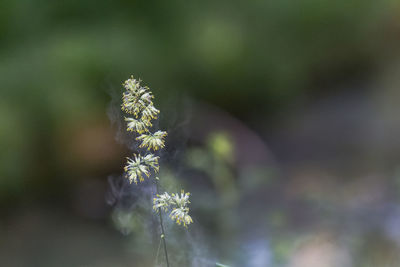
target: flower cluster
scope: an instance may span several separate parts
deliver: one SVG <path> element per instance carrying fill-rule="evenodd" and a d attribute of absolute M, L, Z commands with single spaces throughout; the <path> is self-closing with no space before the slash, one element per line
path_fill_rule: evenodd
<path fill-rule="evenodd" d="M 141 81 L 132 77 L 124 82 L 125 91 L 122 98 L 122 110 L 129 114 L 133 115 L 133 117 L 125 117 L 125 121 L 127 122 L 127 131 L 134 132 L 141 135 L 136 139 L 142 141 L 139 147 L 155 151 L 165 146 L 164 138 L 166 137 L 167 133 L 162 131 L 158 131 L 153 134 L 149 131 L 149 127 L 152 127 L 152 120 L 156 119 L 159 112 L 159 110 L 154 107 L 152 100 L 154 97 L 148 87 L 139 85 Z M 125 168 L 126 175 L 130 182 L 136 182 L 135 183 L 144 181 L 144 177 L 149 177 L 152 169 L 157 173 L 159 168 L 158 163 L 158 158 L 152 154 L 149 154 L 144 157 L 141 155 L 134 154 L 134 158 L 128 158 Z"/>
<path fill-rule="evenodd" d="M 144 181 L 143 175 L 144 176 L 149 177 L 150 173 L 150 168 L 154 170 L 154 172 L 158 172 L 159 168 L 158 161 L 159 157 L 152 154 L 149 154 L 144 157 L 139 154 L 134 154 L 134 159 L 131 158 L 127 158 L 127 164 L 124 169 L 130 182 L 132 183 L 132 180 L 136 185 L 138 177 L 140 182 Z"/>
<path fill-rule="evenodd" d="M 152 127 L 151 120 L 158 118 L 158 114 L 160 111 L 154 107 L 152 100 L 154 97 L 148 87 L 141 86 L 140 83 L 141 81 L 133 78 L 133 76 L 124 82 L 124 86 L 126 90 L 123 94 L 122 110 L 129 114 L 131 114 L 142 123 L 150 127 Z"/>
<path fill-rule="evenodd" d="M 155 151 L 161 148 L 163 148 L 165 147 L 165 143 L 164 139 L 167 135 L 167 132 L 163 131 L 158 131 L 154 133 L 144 134 L 143 134 L 136 138 L 136 140 L 141 141 L 142 141 L 141 145 L 138 147 L 142 148 L 147 147 L 147 150 L 153 149 Z"/>
<path fill-rule="evenodd" d="M 142 121 L 138 120 L 137 120 L 133 118 L 127 117 L 129 118 L 125 118 L 125 120 L 127 123 L 127 130 L 132 132 L 136 132 L 140 134 L 141 134 L 148 131 L 147 125 Z"/>
<path fill-rule="evenodd" d="M 141 81 L 134 79 L 132 75 L 131 78 L 125 81 L 123 84 L 125 91 L 122 98 L 122 110 L 132 116 L 124 117 L 127 124 L 127 131 L 138 134 L 136 140 L 140 142 L 139 148 L 143 148 L 147 149 L 147 154 L 143 156 L 142 154 L 133 154 L 133 158 L 127 158 L 127 163 L 124 169 L 127 177 L 131 183 L 143 182 L 145 177 L 149 178 L 152 172 L 157 173 L 159 170 L 159 157 L 149 152 L 156 151 L 165 147 L 165 139 L 168 133 L 164 131 L 157 131 L 153 133 L 149 130 L 152 126 L 152 120 L 157 119 L 160 112 L 154 105 L 152 101 L 154 97 L 149 88 L 145 86 L 141 86 Z M 192 218 L 189 215 L 189 211 L 188 204 L 190 203 L 189 198 L 190 193 L 186 193 L 182 190 L 181 194 L 174 194 L 170 195 L 166 192 L 154 198 L 154 204 L 153 208 L 156 210 L 162 210 L 166 212 L 171 209 L 170 218 L 180 225 L 182 222 L 185 227 L 193 222 Z"/>
<path fill-rule="evenodd" d="M 153 199 L 153 209 L 157 211 L 160 209 L 166 212 L 171 209 L 170 218 L 175 221 L 180 226 L 182 222 L 185 227 L 193 222 L 192 218 L 189 214 L 189 208 L 187 207 L 190 202 L 189 199 L 190 193 L 185 193 L 182 189 L 181 194 L 174 194 L 170 195 L 166 192 L 161 195 L 157 195 L 157 197 Z"/>

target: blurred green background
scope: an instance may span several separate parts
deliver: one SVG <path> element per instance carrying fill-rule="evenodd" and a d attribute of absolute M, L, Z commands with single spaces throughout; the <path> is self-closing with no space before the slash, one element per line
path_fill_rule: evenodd
<path fill-rule="evenodd" d="M 160 126 L 169 131 L 168 147 L 162 167 L 163 187 L 173 190 L 182 186 L 192 192 L 192 210 L 195 223 L 187 232 L 169 224 L 171 253 L 174 266 L 215 266 L 215 262 L 235 266 L 291 266 L 295 267 L 354 266 L 400 266 L 400 141 L 400 3 L 394 0 L 370 1 L 366 0 L 238 1 L 61 1 L 2 0 L 0 7 L 0 266 L 153 266 L 158 240 L 153 240 L 156 226 L 149 227 L 147 237 L 143 228 L 155 219 L 146 217 L 147 209 L 119 209 L 107 203 L 112 185 L 122 173 L 125 158 L 130 153 L 124 141 L 118 110 L 122 82 L 132 74 L 141 79 L 154 91 L 156 104 L 162 111 Z"/>

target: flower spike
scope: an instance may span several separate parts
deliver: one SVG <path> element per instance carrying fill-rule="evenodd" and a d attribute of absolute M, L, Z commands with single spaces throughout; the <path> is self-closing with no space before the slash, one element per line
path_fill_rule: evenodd
<path fill-rule="evenodd" d="M 124 119 L 127 123 L 127 131 L 136 132 L 140 134 L 145 133 L 143 132 L 148 132 L 148 130 L 147 126 L 153 126 L 150 124 L 151 125 L 147 125 L 143 122 L 139 120 L 137 120 L 133 118 L 128 117 Z"/>
<path fill-rule="evenodd" d="M 186 193 L 182 190 L 180 195 L 176 194 L 169 195 L 166 191 L 163 195 L 158 195 L 153 201 L 153 209 L 157 211 L 159 208 L 166 212 L 166 211 L 171 210 L 169 217 L 173 220 L 179 225 L 183 224 L 185 227 L 194 222 L 189 214 L 189 208 L 187 207 L 190 202 L 189 199 L 190 193 Z"/>
<path fill-rule="evenodd" d="M 154 170 L 154 172 L 158 172 L 159 169 L 158 162 L 159 157 L 157 157 L 151 154 L 147 155 L 143 157 L 139 154 L 134 154 L 134 158 L 127 158 L 127 164 L 124 169 L 130 182 L 132 183 L 132 180 L 136 185 L 139 177 L 139 181 L 142 182 L 144 181 L 144 176 L 149 177 L 150 175 L 150 168 Z"/>
<path fill-rule="evenodd" d="M 140 141 L 139 147 L 148 149 L 146 151 L 156 151 L 165 147 L 165 139 L 168 132 L 162 131 L 151 132 L 152 121 L 157 119 L 160 112 L 153 104 L 154 97 L 150 89 L 146 86 L 141 86 L 141 80 L 137 80 L 132 76 L 123 83 L 125 90 L 122 96 L 122 102 L 121 109 L 128 114 L 133 115 L 125 118 L 127 125 L 127 131 L 137 133 L 136 141 Z M 183 224 L 185 227 L 194 222 L 189 214 L 189 199 L 190 193 L 185 193 L 182 189 L 181 194 L 170 194 L 166 192 L 162 194 L 157 194 L 153 201 L 153 209 L 156 211 L 170 212 L 169 217 L 179 225 Z M 130 183 L 134 182 L 136 184 L 144 181 L 144 177 L 150 177 L 151 173 L 157 173 L 159 170 L 159 157 L 149 152 L 145 155 L 140 154 L 133 154 L 133 158 L 127 158 L 127 163 L 124 168 L 126 176 Z M 156 181 L 159 179 L 156 176 Z"/>
<path fill-rule="evenodd" d="M 142 148 L 147 147 L 147 150 L 153 149 L 154 151 L 158 151 L 157 150 L 165 147 L 165 142 L 164 138 L 167 136 L 167 132 L 163 131 L 158 131 L 153 134 L 151 133 L 147 134 L 143 134 L 136 138 L 136 140 L 141 141 L 143 141 L 142 142 L 139 147 Z"/>

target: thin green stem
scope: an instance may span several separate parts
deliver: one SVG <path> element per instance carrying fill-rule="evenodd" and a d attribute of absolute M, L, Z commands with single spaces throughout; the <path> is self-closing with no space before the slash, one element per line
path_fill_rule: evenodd
<path fill-rule="evenodd" d="M 159 253 L 160 251 L 162 240 L 160 237 L 160 241 L 158 246 L 156 255 L 155 262 L 154 266 L 157 266 Z"/>
<path fill-rule="evenodd" d="M 167 248 L 166 244 L 165 235 L 164 227 L 163 225 L 162 212 L 161 208 L 158 208 L 158 212 L 160 221 L 161 233 L 161 238 L 163 241 L 163 247 L 164 249 L 167 266 L 168 267 L 170 266 L 169 263 Z M 157 196 L 159 193 L 159 187 L 158 180 L 156 177 L 156 188 Z"/>

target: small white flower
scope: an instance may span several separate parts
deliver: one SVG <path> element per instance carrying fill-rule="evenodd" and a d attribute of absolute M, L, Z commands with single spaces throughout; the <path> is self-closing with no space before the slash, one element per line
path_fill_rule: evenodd
<path fill-rule="evenodd" d="M 186 227 L 193 222 L 192 218 L 189 214 L 189 210 L 188 205 L 190 203 L 189 199 L 190 193 L 186 193 L 182 190 L 180 195 L 178 194 L 174 194 L 170 195 L 166 192 L 161 195 L 157 195 L 153 200 L 153 209 L 157 211 L 159 208 L 166 212 L 171 209 L 169 217 L 173 220 L 179 225 L 183 224 Z"/>
<path fill-rule="evenodd" d="M 146 105 L 143 101 L 139 102 L 138 99 L 138 97 L 135 92 L 131 91 L 127 91 L 123 93 L 123 99 L 122 97 L 123 102 L 121 107 L 124 112 L 135 115 L 136 118 L 140 112 L 144 109 Z"/>
<path fill-rule="evenodd" d="M 141 121 L 139 120 L 134 119 L 134 118 L 127 117 L 126 116 L 125 121 L 129 122 L 127 124 L 127 131 L 134 131 L 140 134 L 141 134 L 148 131 L 147 125 Z"/>
<path fill-rule="evenodd" d="M 157 197 L 153 199 L 153 209 L 157 211 L 160 208 L 165 211 L 167 211 L 172 202 L 171 201 L 172 199 L 170 195 L 166 192 L 161 195 L 157 195 Z"/>
<path fill-rule="evenodd" d="M 148 154 L 144 157 L 142 157 L 142 161 L 148 166 L 152 168 L 153 168 L 154 172 L 156 172 L 156 174 L 159 170 L 159 166 L 158 161 L 159 157 L 152 154 Z"/>
<path fill-rule="evenodd" d="M 142 148 L 147 147 L 147 150 L 153 149 L 155 151 L 161 148 L 164 148 L 165 146 L 165 142 L 164 138 L 167 136 L 167 132 L 163 131 L 158 131 L 153 134 L 154 133 L 143 134 L 136 138 L 138 140 L 143 142 L 138 146 Z"/>
<path fill-rule="evenodd" d="M 189 198 L 190 194 L 189 192 L 185 193 L 184 190 L 181 190 L 181 194 L 172 194 L 174 200 L 176 205 L 180 207 L 185 207 L 190 203 Z"/>
<path fill-rule="evenodd" d="M 143 102 L 150 103 L 152 104 L 152 100 L 154 97 L 147 87 L 144 87 L 142 90 L 144 91 L 140 91 L 140 98 Z"/>
<path fill-rule="evenodd" d="M 159 110 L 155 108 L 152 104 L 149 104 L 142 109 L 142 113 L 141 120 L 145 122 L 149 122 L 154 119 L 157 119 L 160 112 Z"/>
<path fill-rule="evenodd" d="M 125 92 L 123 95 L 123 102 L 121 107 L 123 111 L 127 113 L 132 114 L 137 118 L 142 111 L 147 113 L 143 113 L 142 118 L 144 115 L 146 120 L 156 119 L 157 117 L 156 115 L 152 114 L 154 116 L 146 116 L 149 112 L 149 110 L 153 111 L 154 114 L 154 109 L 156 110 L 153 105 L 151 101 L 146 99 L 142 99 L 140 96 L 136 95 L 131 92 Z"/>
<path fill-rule="evenodd" d="M 156 118 L 159 111 L 154 108 L 152 100 L 154 97 L 148 87 L 144 87 L 140 86 L 140 81 L 138 81 L 132 78 L 125 81 L 124 86 L 126 90 L 123 94 L 122 98 L 123 102 L 121 108 L 126 112 L 133 115 L 137 118 L 143 110 L 142 118 L 144 116 L 145 121 L 148 122 L 152 119 Z"/>
<path fill-rule="evenodd" d="M 178 225 L 181 225 L 182 222 L 185 227 L 190 224 L 194 222 L 193 221 L 190 215 L 188 214 L 189 210 L 188 208 L 183 208 L 179 207 L 181 208 L 174 208 L 170 214 L 170 218 L 175 221 Z"/>
<path fill-rule="evenodd" d="M 131 183 L 135 182 L 136 185 L 139 177 L 139 181 L 142 182 L 144 181 L 144 176 L 149 177 L 150 175 L 150 167 L 154 169 L 155 172 L 158 172 L 159 168 L 158 163 L 158 158 L 160 158 L 150 154 L 143 157 L 140 155 L 134 154 L 134 159 L 130 158 L 127 158 L 127 164 L 124 169 L 126 173 L 127 177 Z"/>
<path fill-rule="evenodd" d="M 134 79 L 134 78 L 132 75 L 131 78 L 126 80 L 123 84 L 123 86 L 124 86 L 126 90 L 131 91 L 136 91 L 140 86 L 140 82 L 142 81 Z"/>

